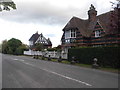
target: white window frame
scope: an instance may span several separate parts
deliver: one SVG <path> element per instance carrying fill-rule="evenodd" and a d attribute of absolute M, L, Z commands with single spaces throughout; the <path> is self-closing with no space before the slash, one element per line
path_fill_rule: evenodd
<path fill-rule="evenodd" d="M 70 38 L 70 29 L 69 31 L 65 31 L 65 39 L 66 39 Z"/>
<path fill-rule="evenodd" d="M 74 30 L 70 29 L 69 31 L 65 31 L 65 39 L 74 38 L 76 38 L 76 30 Z"/>
<path fill-rule="evenodd" d="M 101 37 L 101 31 L 97 30 L 96 29 L 95 34 L 96 39 L 97 37 Z"/>
<path fill-rule="evenodd" d="M 76 38 L 76 31 L 75 30 L 71 30 L 71 38 Z"/>

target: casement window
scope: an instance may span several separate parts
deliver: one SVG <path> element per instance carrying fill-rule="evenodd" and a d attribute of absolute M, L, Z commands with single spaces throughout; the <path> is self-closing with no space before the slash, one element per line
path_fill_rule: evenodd
<path fill-rule="evenodd" d="M 76 31 L 74 30 L 68 30 L 70 31 L 65 31 L 65 39 L 72 38 L 76 38 Z"/>
<path fill-rule="evenodd" d="M 95 37 L 101 37 L 101 31 L 97 31 L 99 30 L 95 31 Z"/>
<path fill-rule="evenodd" d="M 65 39 L 71 38 L 70 37 L 70 31 L 65 31 Z"/>
<path fill-rule="evenodd" d="M 32 46 L 33 45 L 33 41 L 29 41 L 29 45 Z"/>
<path fill-rule="evenodd" d="M 71 30 L 71 38 L 75 38 L 76 36 L 76 31 L 75 30 Z"/>

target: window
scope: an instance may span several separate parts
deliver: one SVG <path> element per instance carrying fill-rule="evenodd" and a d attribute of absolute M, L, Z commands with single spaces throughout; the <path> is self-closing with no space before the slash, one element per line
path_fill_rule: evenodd
<path fill-rule="evenodd" d="M 101 32 L 99 31 L 95 31 L 95 37 L 101 37 Z"/>
<path fill-rule="evenodd" d="M 76 36 L 76 34 L 75 30 L 71 30 L 71 38 L 75 38 Z"/>
<path fill-rule="evenodd" d="M 76 31 L 74 30 L 68 30 L 70 31 L 65 31 L 65 39 L 71 38 L 75 38 L 76 36 Z"/>
<path fill-rule="evenodd" d="M 70 38 L 70 31 L 65 31 L 65 39 Z"/>

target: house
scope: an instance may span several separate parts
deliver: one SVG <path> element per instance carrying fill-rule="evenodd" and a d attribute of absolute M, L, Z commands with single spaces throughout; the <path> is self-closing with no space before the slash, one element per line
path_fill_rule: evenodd
<path fill-rule="evenodd" d="M 108 12 L 97 16 L 97 12 L 94 6 L 91 4 L 90 10 L 88 12 L 88 19 L 86 20 L 81 19 L 77 17 L 72 17 L 70 20 L 63 29 L 63 34 L 61 40 L 62 44 L 61 44 L 63 49 L 66 51 L 67 49 L 68 51 L 68 48 L 85 46 L 89 47 L 88 46 L 92 47 L 105 46 L 119 46 L 120 44 L 120 31 L 119 33 L 118 29 L 114 30 L 112 30 L 110 24 L 111 26 L 111 13 L 113 12 Z"/>
<path fill-rule="evenodd" d="M 40 34 L 39 35 L 37 31 L 36 33 L 31 36 L 29 40 L 29 45 L 31 50 L 35 50 L 34 45 L 35 47 L 35 44 L 39 43 L 44 46 L 44 49 L 51 48 L 52 48 L 52 43 L 49 38 L 47 39 L 44 37 L 42 33 Z"/>

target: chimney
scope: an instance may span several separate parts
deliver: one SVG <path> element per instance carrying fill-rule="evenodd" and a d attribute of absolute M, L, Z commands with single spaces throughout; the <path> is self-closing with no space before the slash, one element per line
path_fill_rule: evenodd
<path fill-rule="evenodd" d="M 91 4 L 90 10 L 88 11 L 89 21 L 95 21 L 96 19 L 97 11 L 96 11 L 94 6 Z"/>
<path fill-rule="evenodd" d="M 38 34 L 38 32 L 37 30 L 35 34 Z"/>

